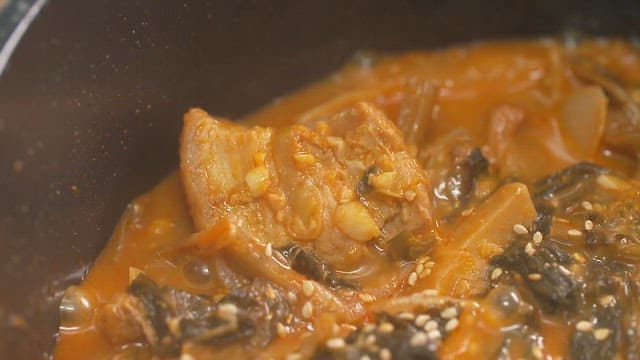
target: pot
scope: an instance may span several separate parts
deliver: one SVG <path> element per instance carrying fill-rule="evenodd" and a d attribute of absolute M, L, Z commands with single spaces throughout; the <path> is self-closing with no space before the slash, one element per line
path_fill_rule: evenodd
<path fill-rule="evenodd" d="M 107 241 L 124 207 L 132 198 L 150 188 L 178 165 L 177 148 L 182 115 L 190 106 L 200 106 L 217 115 L 238 118 L 273 99 L 329 74 L 361 49 L 392 52 L 496 38 L 532 37 L 567 33 L 630 36 L 640 34 L 640 4 L 637 0 L 583 1 L 377 1 L 281 1 L 258 3 L 243 1 L 185 1 L 115 0 L 17 1 L 6 4 L 0 16 L 0 39 L 18 39 L 9 30 L 32 5 L 42 7 L 31 11 L 33 20 L 20 41 L 0 78 L 0 354 L 9 359 L 36 358 L 52 353 L 57 325 L 57 307 L 62 289 L 80 280 Z"/>

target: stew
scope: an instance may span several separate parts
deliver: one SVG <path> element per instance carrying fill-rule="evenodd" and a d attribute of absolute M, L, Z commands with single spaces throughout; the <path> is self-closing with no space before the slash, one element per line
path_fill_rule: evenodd
<path fill-rule="evenodd" d="M 248 358 L 269 359 L 638 359 L 640 352 L 640 240 L 640 48 L 629 41 L 614 39 L 587 39 L 577 42 L 543 39 L 537 40 L 479 43 L 436 51 L 384 56 L 362 52 L 333 76 L 276 102 L 236 123 L 195 108 L 186 112 L 180 143 L 180 169 L 128 205 L 111 239 L 81 284 L 68 287 L 60 305 L 60 329 L 55 354 L 56 359 Z"/>

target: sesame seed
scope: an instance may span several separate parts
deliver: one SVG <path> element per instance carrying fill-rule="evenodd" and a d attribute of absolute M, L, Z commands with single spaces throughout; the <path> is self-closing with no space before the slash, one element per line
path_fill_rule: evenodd
<path fill-rule="evenodd" d="M 425 269 L 424 264 L 418 264 L 416 267 L 415 273 L 416 272 L 418 274 L 422 273 L 424 270 Z"/>
<path fill-rule="evenodd" d="M 313 295 L 315 288 L 312 281 L 307 280 L 303 280 L 302 285 L 302 289 L 305 296 L 309 297 Z"/>
<path fill-rule="evenodd" d="M 600 297 L 599 301 L 600 305 L 606 307 L 612 305 L 615 301 L 615 299 L 613 295 L 605 295 L 601 297 Z"/>
<path fill-rule="evenodd" d="M 431 273 L 431 269 L 426 269 L 420 273 L 418 277 L 420 279 L 422 279 L 430 275 Z"/>
<path fill-rule="evenodd" d="M 538 281 L 542 279 L 542 278 L 541 274 L 537 273 L 532 273 L 528 275 L 528 278 L 533 281 Z"/>
<path fill-rule="evenodd" d="M 593 222 L 590 220 L 586 220 L 584 224 L 584 229 L 587 231 L 589 231 L 593 230 L 594 226 Z"/>
<path fill-rule="evenodd" d="M 430 316 L 426 314 L 421 314 L 416 317 L 415 322 L 414 322 L 417 327 L 421 327 L 425 326 L 426 322 L 430 320 Z"/>
<path fill-rule="evenodd" d="M 474 210 L 474 208 L 468 208 L 461 212 L 461 216 L 465 217 L 471 214 Z"/>
<path fill-rule="evenodd" d="M 349 324 L 343 324 L 342 323 L 341 328 L 346 330 L 347 331 L 352 332 L 357 330 L 357 327 L 353 325 Z"/>
<path fill-rule="evenodd" d="M 280 338 L 284 338 L 288 333 L 288 332 L 287 328 L 281 323 L 279 321 L 276 325 L 276 327 L 277 333 Z"/>
<path fill-rule="evenodd" d="M 532 355 L 537 359 L 541 359 L 545 356 L 540 348 L 540 347 L 534 344 L 533 346 L 532 344 L 531 351 Z"/>
<path fill-rule="evenodd" d="M 288 292 L 287 295 L 287 299 L 291 305 L 296 303 L 298 299 L 296 294 L 293 292 Z"/>
<path fill-rule="evenodd" d="M 569 270 L 565 267 L 562 265 L 558 265 L 557 267 L 563 274 L 568 276 L 572 274 L 570 270 Z"/>
<path fill-rule="evenodd" d="M 582 321 L 577 322 L 575 326 L 576 330 L 583 332 L 587 332 L 592 330 L 593 327 L 591 322 L 582 320 Z"/>
<path fill-rule="evenodd" d="M 441 317 L 445 319 L 450 319 L 456 317 L 458 314 L 457 309 L 454 307 L 448 307 L 441 312 Z"/>
<path fill-rule="evenodd" d="M 424 263 L 425 267 L 428 268 L 432 268 L 435 264 L 435 262 L 431 261 L 426 261 L 428 262 Z"/>
<path fill-rule="evenodd" d="M 607 174 L 600 174 L 596 179 L 596 183 L 602 187 L 609 190 L 622 190 L 628 187 L 628 184 L 623 180 L 615 176 Z"/>
<path fill-rule="evenodd" d="M 439 326 L 437 322 L 433 320 L 429 320 L 424 326 L 424 330 L 428 332 L 430 332 L 434 330 L 437 330 Z"/>
<path fill-rule="evenodd" d="M 592 211 L 593 209 L 593 207 L 591 203 L 587 201 L 583 201 L 581 204 L 582 208 L 588 211 Z"/>
<path fill-rule="evenodd" d="M 415 286 L 417 280 L 417 276 L 416 272 L 411 272 L 411 274 L 409 276 L 407 281 L 409 286 Z"/>
<path fill-rule="evenodd" d="M 364 302 L 372 302 L 376 299 L 373 296 L 367 293 L 359 293 L 358 295 L 360 299 Z"/>
<path fill-rule="evenodd" d="M 413 321 L 415 317 L 415 315 L 409 312 L 402 312 L 397 315 L 399 319 Z"/>
<path fill-rule="evenodd" d="M 593 334 L 595 339 L 601 341 L 605 340 L 606 339 L 610 336 L 611 332 L 611 330 L 607 328 L 597 328 L 599 329 L 595 329 Z"/>
<path fill-rule="evenodd" d="M 582 264 L 586 263 L 586 258 L 585 260 L 584 256 L 577 252 L 572 254 L 572 258 L 577 262 Z"/>
<path fill-rule="evenodd" d="M 435 289 L 427 289 L 423 291 L 422 290 L 422 294 L 424 294 L 426 296 L 438 296 L 439 294 L 437 290 Z"/>
<path fill-rule="evenodd" d="M 426 345 L 426 344 L 428 340 L 428 336 L 424 332 L 418 331 L 420 332 L 416 332 L 411 338 L 410 341 L 410 345 L 413 347 L 420 347 Z"/>
<path fill-rule="evenodd" d="M 363 326 L 363 331 L 368 333 L 374 331 L 376 328 L 375 324 L 369 323 L 368 323 Z"/>
<path fill-rule="evenodd" d="M 365 345 L 372 345 L 376 343 L 376 336 L 373 334 L 369 334 L 365 339 Z"/>
<path fill-rule="evenodd" d="M 231 317 L 235 317 L 238 313 L 238 309 L 236 305 L 231 303 L 224 303 L 219 305 L 217 311 L 218 315 L 222 318 L 227 319 Z"/>
<path fill-rule="evenodd" d="M 535 245 L 540 245 L 543 239 L 543 236 L 541 232 L 540 231 L 536 231 L 533 236 L 533 241 Z"/>
<path fill-rule="evenodd" d="M 579 230 L 575 229 L 571 229 L 567 231 L 567 235 L 577 237 L 582 236 L 582 232 Z"/>
<path fill-rule="evenodd" d="M 338 350 L 344 348 L 346 344 L 345 343 L 344 339 L 340 338 L 332 338 L 328 340 L 327 339 L 326 345 L 328 348 L 334 350 Z"/>
<path fill-rule="evenodd" d="M 428 256 L 426 256 L 421 258 L 416 261 L 420 264 L 423 264 L 429 261 L 430 259 L 430 257 Z"/>
<path fill-rule="evenodd" d="M 392 355 L 390 350 L 388 348 L 384 348 L 380 350 L 379 355 L 380 359 L 383 360 L 390 360 L 392 359 Z"/>
<path fill-rule="evenodd" d="M 393 324 L 386 322 L 385 323 L 381 323 L 378 329 L 380 332 L 385 334 L 393 332 L 394 328 Z"/>
<path fill-rule="evenodd" d="M 535 248 L 534 248 L 532 243 L 528 242 L 526 245 L 524 250 L 527 255 L 532 256 L 536 253 L 536 252 Z"/>
<path fill-rule="evenodd" d="M 302 314 L 303 318 L 308 319 L 312 317 L 313 313 L 313 306 L 311 302 L 306 302 L 303 306 L 302 310 Z"/>
<path fill-rule="evenodd" d="M 524 225 L 520 224 L 516 224 L 513 226 L 513 230 L 516 234 L 523 235 L 527 234 L 528 232 L 527 228 Z"/>
<path fill-rule="evenodd" d="M 459 323 L 458 319 L 454 318 L 452 318 L 447 322 L 445 326 L 445 330 L 448 332 L 450 332 L 457 328 L 459 324 Z"/>
<path fill-rule="evenodd" d="M 273 255 L 272 244 L 268 242 L 265 248 L 265 254 L 267 257 L 271 257 Z"/>
<path fill-rule="evenodd" d="M 433 331 L 429 331 L 427 334 L 428 339 L 433 340 L 440 339 L 442 336 L 439 330 L 431 330 Z"/>
<path fill-rule="evenodd" d="M 503 269 L 498 267 L 494 269 L 493 269 L 490 276 L 491 280 L 497 280 L 503 273 Z"/>

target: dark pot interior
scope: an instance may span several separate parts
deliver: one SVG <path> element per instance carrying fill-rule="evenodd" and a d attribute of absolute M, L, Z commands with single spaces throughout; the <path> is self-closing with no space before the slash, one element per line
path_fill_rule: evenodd
<path fill-rule="evenodd" d="M 183 112 L 190 106 L 201 106 L 218 115 L 236 117 L 256 109 L 271 99 L 300 87 L 336 69 L 358 48 L 388 51 L 435 47 L 496 37 L 529 37 L 544 34 L 559 34 L 568 29 L 597 34 L 629 36 L 640 33 L 640 4 L 637 0 L 583 1 L 370 1 L 366 2 L 324 1 L 255 2 L 243 1 L 57 0 L 46 5 L 21 42 L 0 80 L 0 355 L 7 358 L 36 358 L 51 352 L 57 321 L 57 300 L 61 289 L 79 280 L 107 240 L 122 210 L 130 199 L 150 187 L 177 166 L 177 140 Z"/>

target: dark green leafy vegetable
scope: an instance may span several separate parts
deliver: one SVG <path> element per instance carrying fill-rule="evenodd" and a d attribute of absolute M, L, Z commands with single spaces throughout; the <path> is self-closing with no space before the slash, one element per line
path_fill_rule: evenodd
<path fill-rule="evenodd" d="M 534 249 L 532 244 L 524 241 L 516 240 L 500 255 L 492 259 L 492 265 L 520 274 L 526 287 L 530 290 L 545 311 L 554 312 L 562 310 L 572 312 L 576 309 L 578 292 L 578 282 L 573 275 L 566 269 L 572 261 L 570 255 L 565 252 L 550 239 L 545 241 Z M 527 248 L 536 250 L 528 252 Z"/>
<path fill-rule="evenodd" d="M 638 280 L 633 278 L 631 270 L 628 266 L 617 262 L 606 264 L 599 261 L 594 261 L 589 264 L 582 290 L 580 309 L 577 320 L 582 322 L 584 326 L 576 326 L 571 341 L 571 358 L 583 360 L 620 359 L 638 359 L 640 355 L 638 351 L 640 344 L 640 338 L 638 333 L 639 317 L 639 306 L 637 296 Z M 589 328 L 585 324 L 591 324 Z"/>
<path fill-rule="evenodd" d="M 536 209 L 537 213 L 536 218 L 532 226 L 532 232 L 540 231 L 544 235 L 548 235 L 551 229 L 552 222 L 553 218 L 553 208 L 545 205 L 538 205 Z"/>
<path fill-rule="evenodd" d="M 175 356 L 180 353 L 180 343 L 170 332 L 166 320 L 172 317 L 173 311 L 168 302 L 164 299 L 165 293 L 158 285 L 145 275 L 139 274 L 131 284 L 128 290 L 130 294 L 139 299 L 145 312 L 139 318 L 148 320 L 151 324 L 141 324 L 142 328 L 145 329 L 145 335 L 157 354 L 163 355 Z M 186 293 L 185 296 L 180 296 L 181 300 L 200 305 L 201 299 Z"/>
<path fill-rule="evenodd" d="M 344 340 L 345 346 L 337 349 L 326 346 L 320 347 L 312 358 L 316 360 L 332 359 L 359 360 L 364 358 L 375 359 L 385 358 L 384 351 L 395 359 L 422 360 L 438 360 L 437 350 L 442 342 L 450 333 L 453 329 L 447 329 L 448 321 L 455 321 L 460 310 L 456 305 L 445 304 L 441 307 L 433 308 L 409 318 L 404 318 L 400 315 L 394 315 L 384 312 L 376 314 L 376 324 L 367 324 L 348 335 Z M 442 315 L 446 308 L 456 311 L 454 316 Z"/>
<path fill-rule="evenodd" d="M 607 172 L 607 170 L 597 165 L 586 162 L 580 162 L 541 179 L 535 182 L 532 186 L 532 199 L 537 209 L 547 208 L 563 208 L 572 204 L 583 198 L 585 194 L 592 190 L 592 180 L 598 175 Z"/>
<path fill-rule="evenodd" d="M 167 287 L 161 287 L 142 273 L 130 284 L 129 293 L 142 303 L 141 313 L 133 315 L 144 330 L 145 337 L 156 354 L 163 356 L 179 356 L 182 342 L 193 342 L 205 344 L 227 344 L 238 341 L 245 341 L 252 345 L 262 347 L 268 345 L 275 336 L 278 322 L 286 323 L 290 310 L 288 303 L 281 289 L 263 279 L 256 279 L 249 285 L 233 289 L 217 303 L 207 297 L 192 294 L 188 292 Z"/>
<path fill-rule="evenodd" d="M 451 180 L 452 188 L 452 194 L 456 199 L 460 201 L 461 205 L 465 205 L 470 200 L 474 193 L 476 181 L 479 176 L 487 173 L 489 164 L 487 159 L 483 155 L 479 148 L 474 148 L 469 154 L 461 163 L 457 164 Z"/>
<path fill-rule="evenodd" d="M 312 249 L 304 247 L 294 243 L 290 243 L 284 247 L 278 249 L 285 258 L 288 259 L 291 268 L 299 273 L 319 282 L 325 284 L 331 288 L 348 288 L 355 289 L 359 288 L 358 283 L 352 280 L 346 278 L 340 275 L 332 269 L 328 264 L 318 257 Z"/>

